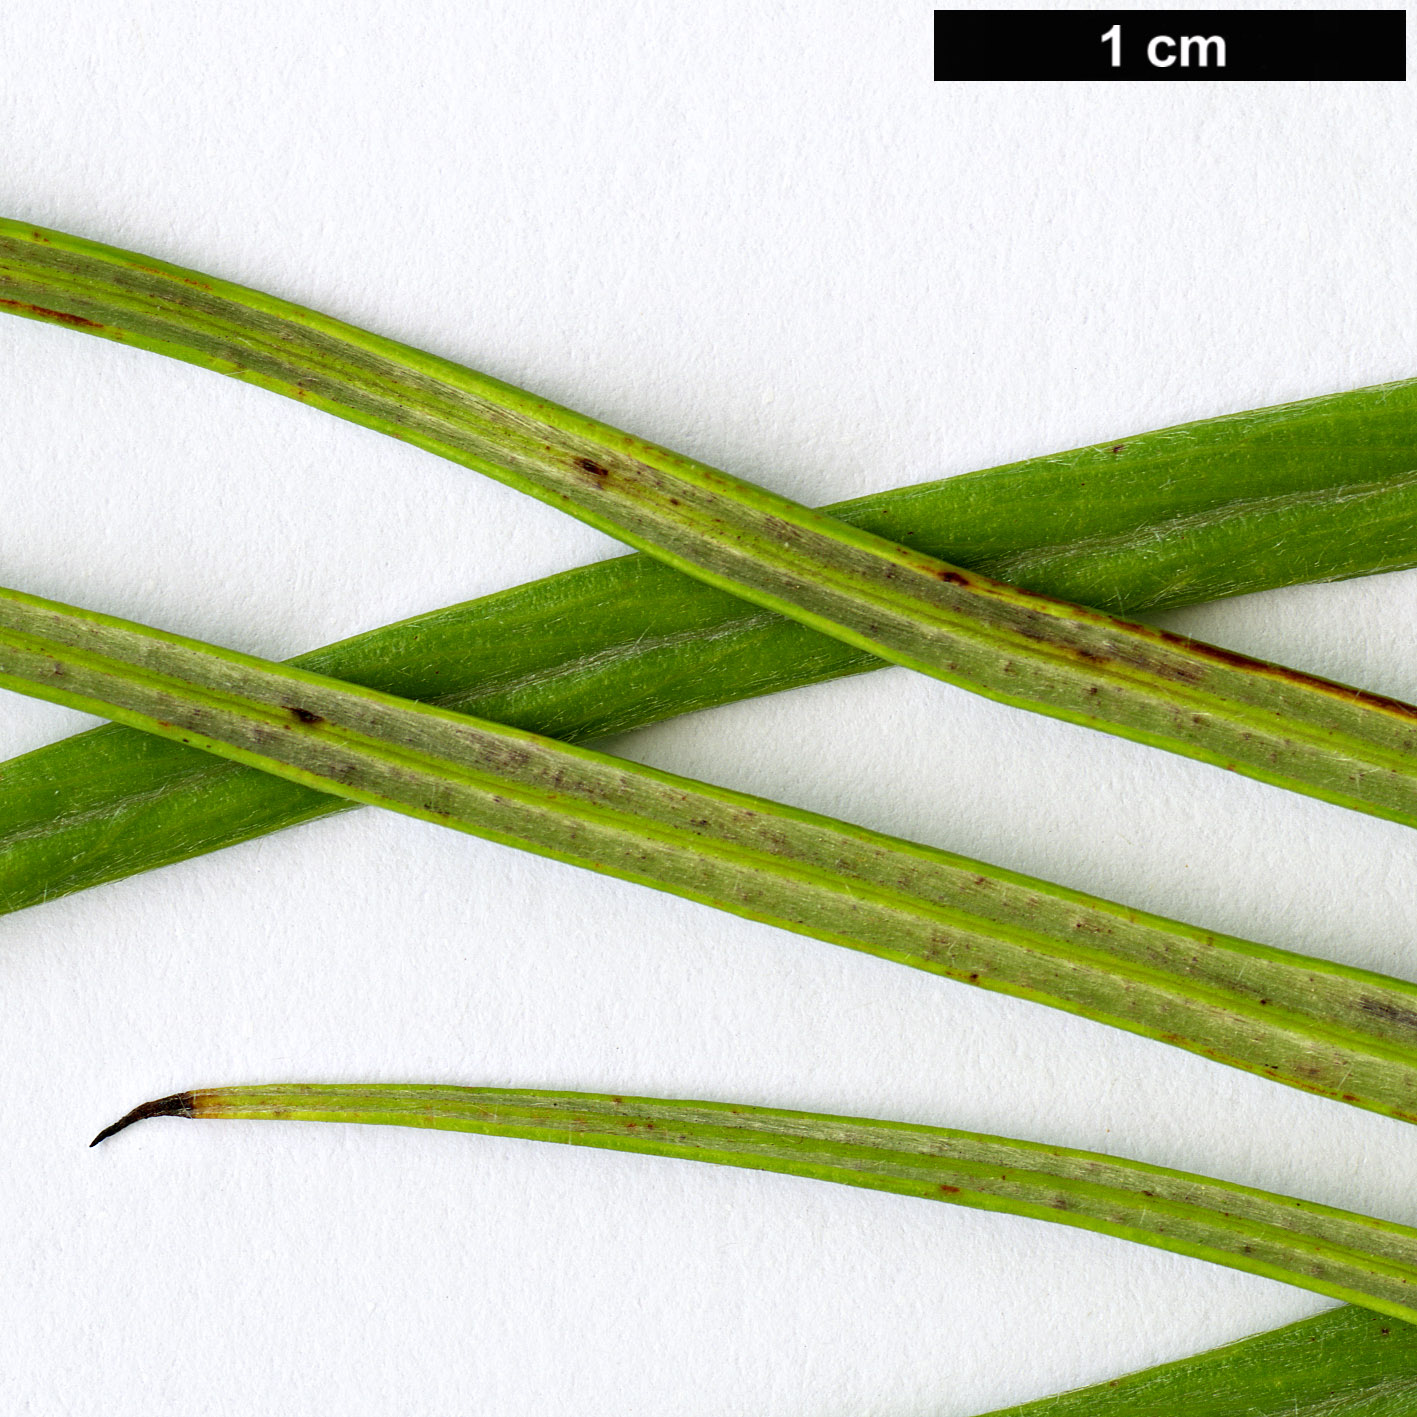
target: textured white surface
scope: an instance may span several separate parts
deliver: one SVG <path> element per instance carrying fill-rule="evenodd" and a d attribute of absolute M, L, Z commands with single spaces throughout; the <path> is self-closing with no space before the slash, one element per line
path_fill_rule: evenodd
<path fill-rule="evenodd" d="M 187 1086 L 254 1080 L 445 1080 L 707 1097 L 935 1122 L 1116 1151 L 1417 1223 L 1417 1132 L 1059 1014 L 965 988 L 392 816 L 363 811 L 2 919 L 0 1410 L 41 1414 L 347 1413 L 959 1417 L 1230 1339 L 1322 1307 L 1298 1290 L 1059 1227 L 687 1163 L 385 1129 L 152 1123 L 90 1153 L 88 1137 L 135 1102 Z M 2 22 L 0 210 L 248 282 L 465 361 L 815 503 L 1202 416 L 1417 373 L 1413 96 L 1402 85 L 969 86 L 930 83 L 930 7 L 917 4 L 64 3 L 9 0 Z M 608 554 L 613 544 L 543 506 L 402 445 L 217 376 L 51 327 L 0 321 L 3 583 L 277 656 Z M 982 700 L 896 670 L 704 714 L 623 740 L 628 755 L 890 829 L 1241 935 L 1413 976 L 1417 962 L 1417 835 Z M 1417 697 L 1417 576 L 1259 596 L 1170 618 L 1190 632 L 1385 691 Z M 4 696 L 0 756 L 71 732 L 80 716 Z"/>

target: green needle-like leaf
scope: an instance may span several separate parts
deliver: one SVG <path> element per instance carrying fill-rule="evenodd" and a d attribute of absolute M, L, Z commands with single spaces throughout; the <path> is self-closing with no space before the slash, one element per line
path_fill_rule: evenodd
<path fill-rule="evenodd" d="M 1345 1306 L 1226 1346 L 1085 1388 L 985 1414 L 989 1417 L 1411 1417 L 1417 1410 L 1417 1327 L 1363 1309 Z"/>
<path fill-rule="evenodd" d="M 279 1084 L 189 1091 L 141 1106 L 95 1138 L 94 1144 L 135 1121 L 154 1116 L 335 1121 L 413 1126 L 592 1146 L 775 1171 L 1068 1224 L 1208 1260 L 1352 1301 L 1398 1319 L 1417 1320 L 1417 1231 L 1396 1224 L 1220 1181 L 1099 1154 L 933 1127 L 721 1104 L 555 1092 L 434 1086 Z"/>
<path fill-rule="evenodd" d="M 75 238 L 11 223 L 0 229 L 0 282 L 7 308 L 172 354 L 262 384 L 432 450 L 534 495 L 696 577 L 862 650 L 1001 700 L 1208 761 L 1254 777 L 1410 825 L 1417 824 L 1417 710 L 1021 589 L 915 551 L 479 374 L 264 295 Z"/>
<path fill-rule="evenodd" d="M 1120 611 L 1171 606 L 1308 579 L 1331 579 L 1417 563 L 1417 473 L 1408 471 L 1407 447 L 1417 446 L 1417 382 L 1218 419 L 841 504 L 834 514 L 949 560 L 999 573 L 1028 587 Z M 881 660 L 644 558 L 629 555 L 383 628 L 295 659 L 300 667 L 577 743 L 693 710 L 881 666 Z M 349 802 L 112 724 L 0 765 L 0 911 L 17 909 L 349 807 Z"/>
<path fill-rule="evenodd" d="M 1084 1014 L 1302 1088 L 1417 1121 L 1417 986 L 1205 932 L 929 848 L 497 725 L 11 591 L 0 591 L 0 686 L 85 709 L 351 800 L 379 805 L 947 976 Z"/>

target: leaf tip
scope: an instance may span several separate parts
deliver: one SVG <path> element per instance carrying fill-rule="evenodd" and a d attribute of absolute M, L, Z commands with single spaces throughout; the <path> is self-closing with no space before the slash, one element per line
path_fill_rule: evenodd
<path fill-rule="evenodd" d="M 194 1095 L 189 1090 L 144 1103 L 133 1109 L 117 1121 L 100 1131 L 89 1144 L 91 1148 L 136 1122 L 154 1117 L 165 1116 L 176 1116 L 190 1118 L 195 1116 Z"/>

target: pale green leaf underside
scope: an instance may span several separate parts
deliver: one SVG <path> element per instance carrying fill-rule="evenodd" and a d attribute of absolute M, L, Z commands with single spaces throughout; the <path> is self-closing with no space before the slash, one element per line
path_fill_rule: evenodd
<path fill-rule="evenodd" d="M 1033 588 L 1122 612 L 1308 580 L 1349 576 L 1417 562 L 1417 475 L 1405 470 L 1417 438 L 1417 384 L 1411 383 L 1217 419 L 841 504 L 834 514 L 948 560 L 1009 576 Z M 576 743 L 705 707 L 877 667 L 883 661 L 639 555 L 593 565 L 377 630 L 293 660 L 300 667 Z M 348 807 L 347 801 L 112 724 L 0 765 L 0 910 L 14 910 Z"/>
<path fill-rule="evenodd" d="M 1001 700 L 1193 756 L 1312 796 L 1410 824 L 1417 823 L 1417 711 L 1058 601 L 948 564 L 459 366 L 252 291 L 127 253 L 11 222 L 0 225 L 0 282 L 6 308 L 166 352 L 262 384 L 442 454 L 547 501 L 698 578 L 855 647 Z"/>
<path fill-rule="evenodd" d="M 1329 579 L 1406 566 L 1417 560 L 1417 479 L 1411 475 L 1417 400 L 1409 383 L 1217 419 L 844 504 L 832 511 L 881 536 L 1041 591 L 1124 613 L 1315 579 Z M 716 703 L 873 667 L 879 660 L 632 556 L 443 611 L 305 656 L 297 663 L 414 697 L 427 697 L 559 736 L 584 739 Z M 11 909 L 240 840 L 349 805 L 319 792 L 113 725 L 31 754 L 0 769 L 0 909 Z M 1417 1407 L 1405 1397 L 1416 1365 L 1382 1366 L 1397 1341 L 1360 1311 L 1341 1310 L 1293 1327 L 1297 1373 L 1265 1345 L 1290 1342 L 1288 1329 L 1166 1368 L 1017 1411 L 1131 1417 L 1184 1410 L 1222 1417 L 1296 1412 L 1393 1417 Z M 154 343 L 122 323 L 95 330 L 66 307 L 19 311 L 141 345 Z M 1230 1355 L 1260 1374 L 1252 1407 Z M 143 260 L 58 236 L 57 242 L 137 264 Z M 554 628 L 558 621 L 576 626 L 576 644 Z M 264 383 L 256 370 L 226 370 Z M 203 287 L 250 295 L 203 279 Z M 189 348 L 166 351 L 202 362 Z M 28 240 L 50 235 L 18 226 Z M 143 263 L 183 279 L 191 274 Z"/>
<path fill-rule="evenodd" d="M 150 1116 L 393 1124 L 583 1145 L 774 1171 L 1073 1225 L 1240 1269 L 1348 1300 L 1398 1319 L 1417 1320 L 1417 1232 L 1404 1226 L 1220 1181 L 1099 1154 L 933 1127 L 712 1103 L 557 1092 L 407 1085 L 277 1085 L 198 1090 L 143 1105 L 95 1140 Z"/>
<path fill-rule="evenodd" d="M 1417 1119 L 1417 986 L 1195 929 L 927 847 L 509 728 L 16 592 L 0 590 L 0 686 L 94 712 L 354 801 L 379 805 L 963 981 L 1077 1012 L 1300 1087 L 1408 1120 Z"/>

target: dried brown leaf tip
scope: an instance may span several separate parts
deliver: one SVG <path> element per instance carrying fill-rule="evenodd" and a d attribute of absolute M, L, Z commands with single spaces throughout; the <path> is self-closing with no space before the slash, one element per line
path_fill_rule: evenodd
<path fill-rule="evenodd" d="M 92 1147 L 139 1121 L 154 1117 L 171 1116 L 190 1118 L 195 1117 L 194 1095 L 189 1091 L 174 1094 L 141 1104 L 114 1123 L 100 1131 L 90 1143 Z"/>

